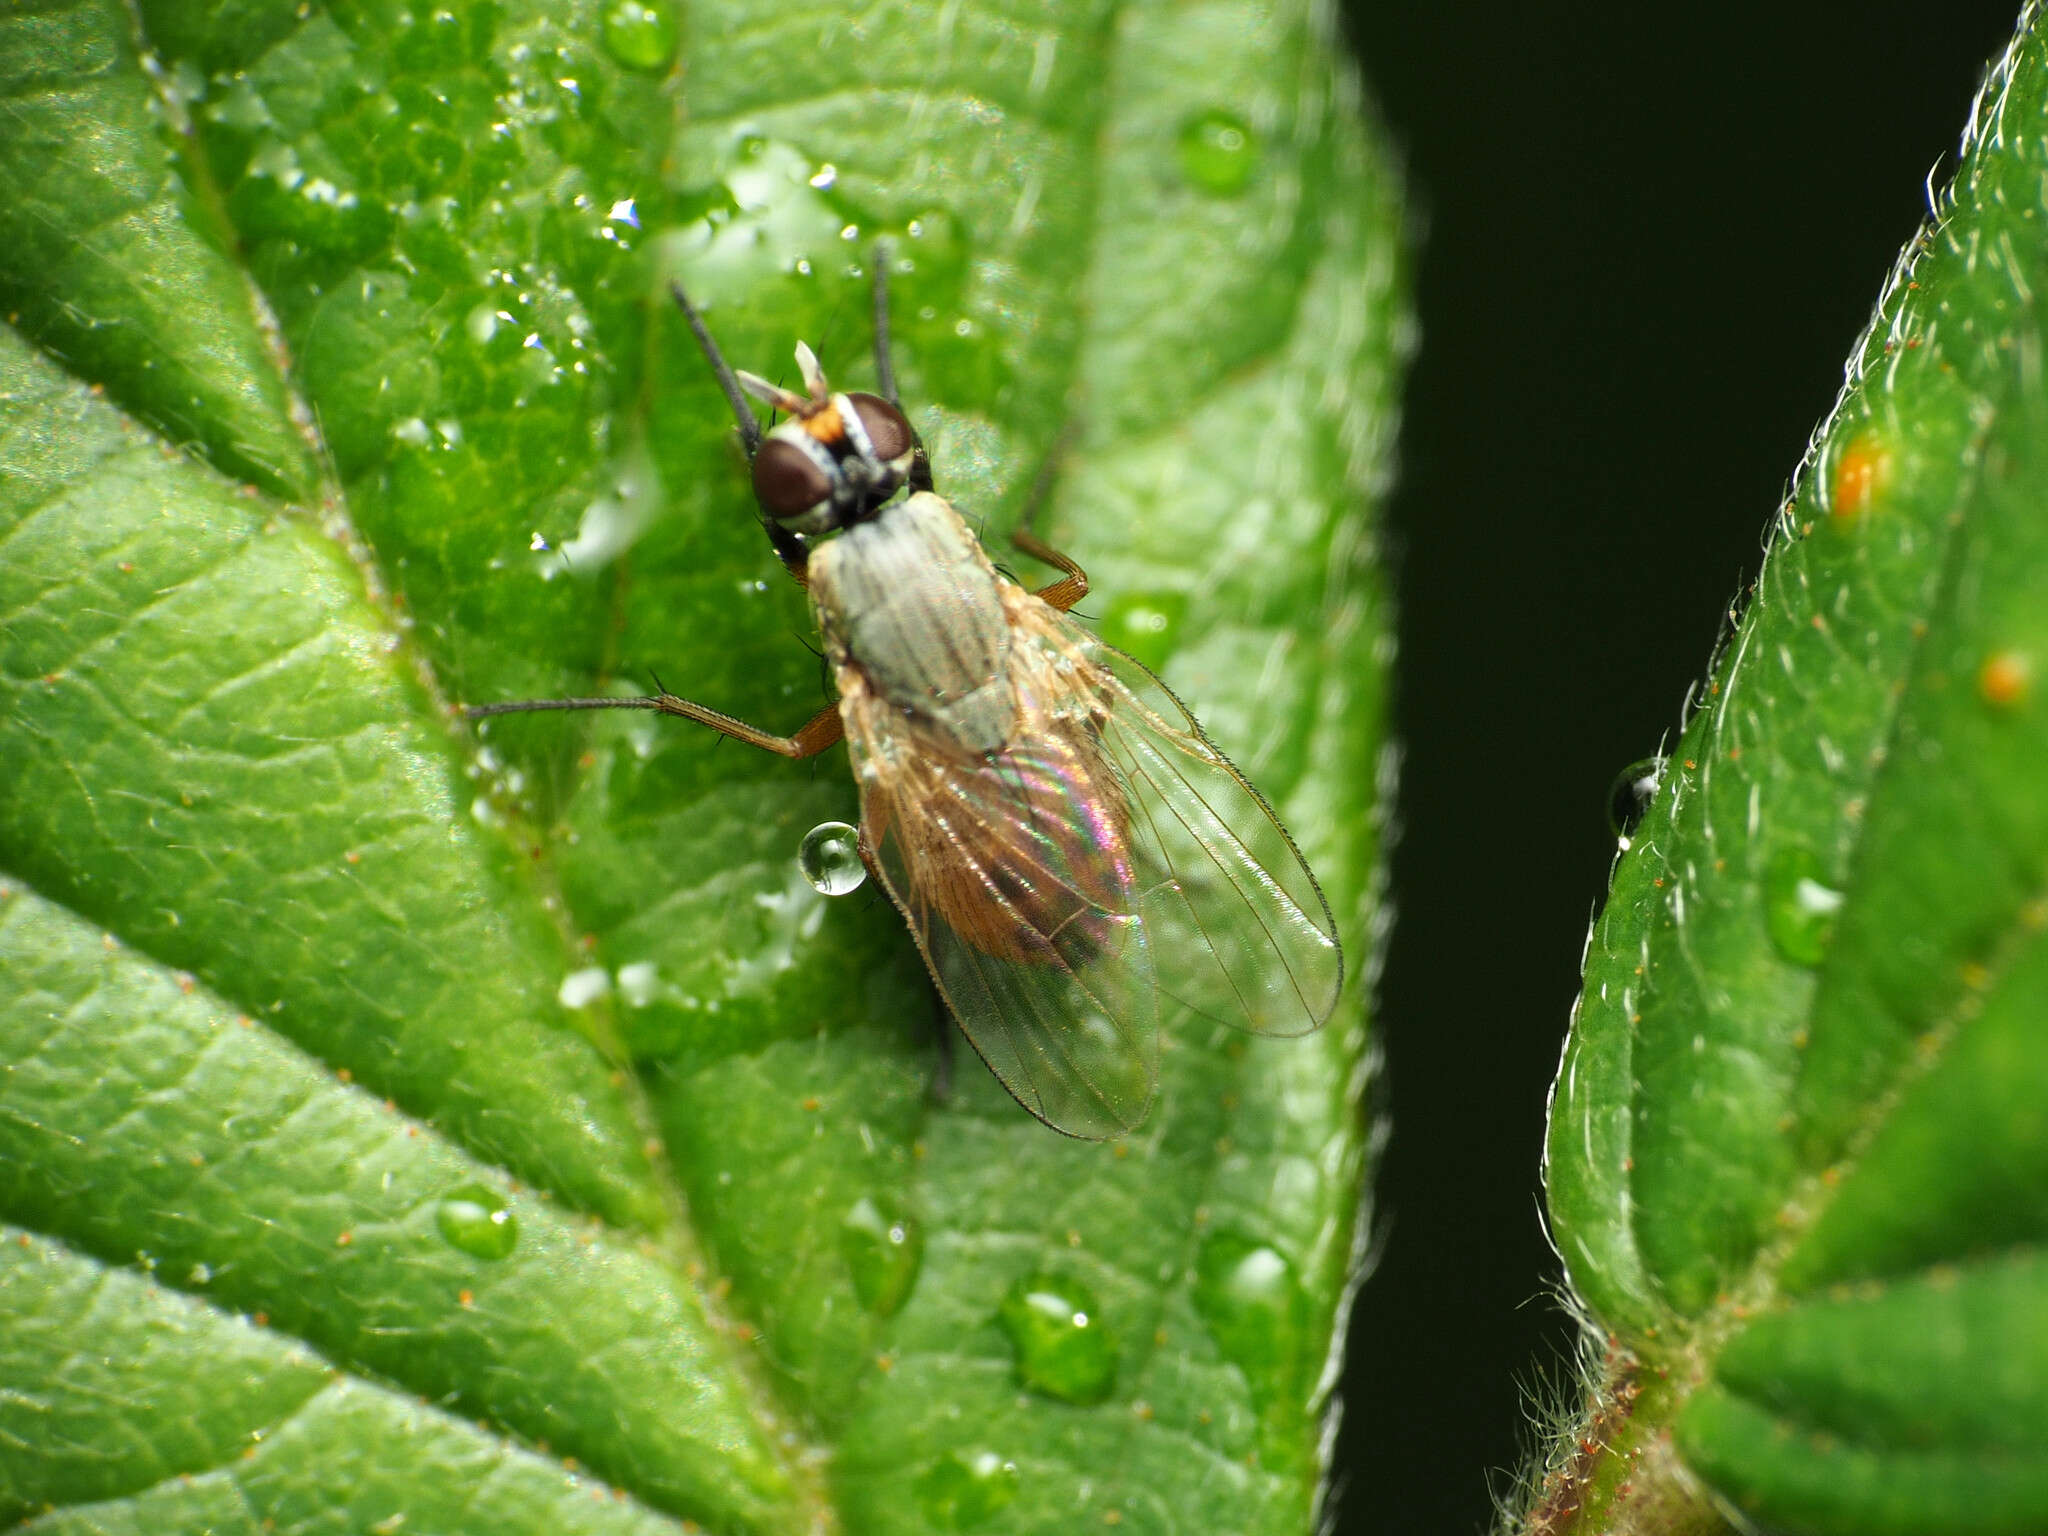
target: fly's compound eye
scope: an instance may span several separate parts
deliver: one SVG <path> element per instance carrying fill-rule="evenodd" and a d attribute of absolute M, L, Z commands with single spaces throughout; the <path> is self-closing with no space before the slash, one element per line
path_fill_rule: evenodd
<path fill-rule="evenodd" d="M 903 413 L 889 401 L 870 393 L 853 393 L 846 396 L 866 432 L 874 458 L 884 464 L 892 463 L 910 452 L 914 443 L 912 431 Z"/>
<path fill-rule="evenodd" d="M 809 512 L 831 497 L 832 486 L 824 470 L 797 445 L 771 436 L 761 445 L 752 463 L 753 490 L 763 511 L 778 520 L 787 520 Z"/>

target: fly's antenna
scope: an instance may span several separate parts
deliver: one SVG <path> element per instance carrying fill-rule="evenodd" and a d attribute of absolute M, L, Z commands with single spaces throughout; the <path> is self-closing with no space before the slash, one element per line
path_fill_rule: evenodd
<path fill-rule="evenodd" d="M 875 277 L 873 295 L 873 322 L 875 359 L 879 394 L 901 411 L 901 404 L 895 379 L 889 344 L 889 319 L 888 267 L 894 249 L 888 240 L 878 240 L 874 248 Z"/>
<path fill-rule="evenodd" d="M 758 451 L 763 437 L 762 429 L 749 404 L 735 371 L 728 365 L 698 312 L 688 299 L 679 281 L 671 280 L 670 292 L 707 359 L 730 405 L 750 461 Z"/>
<path fill-rule="evenodd" d="M 894 372 L 890 343 L 889 267 L 893 254 L 893 242 L 880 238 L 873 248 L 874 273 L 873 306 L 874 347 L 878 392 L 901 413 L 902 407 Z M 911 432 L 914 454 L 905 481 L 913 492 L 929 492 L 934 488 L 929 458 L 920 434 L 912 427 Z"/>

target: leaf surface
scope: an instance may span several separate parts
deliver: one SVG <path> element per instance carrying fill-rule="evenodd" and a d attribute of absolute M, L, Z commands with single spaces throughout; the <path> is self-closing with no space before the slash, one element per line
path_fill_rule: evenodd
<path fill-rule="evenodd" d="M 59 1529 L 811 1530 L 1305 1528 L 1314 1509 L 1367 1155 L 1361 1004 L 1306 1042 L 1176 1033 L 1147 1126 L 1113 1146 L 1065 1142 L 1022 1114 L 970 1058 L 936 1099 L 933 994 L 887 904 L 817 896 L 794 860 L 805 829 L 855 809 L 843 754 L 796 766 L 651 717 L 519 717 L 470 734 L 453 703 L 669 686 L 783 731 L 825 702 L 804 605 L 759 538 L 725 406 L 664 292 L 685 281 L 735 362 L 776 377 L 801 336 L 846 386 L 871 385 L 870 263 L 891 241 L 897 371 L 946 495 L 998 531 L 1047 483 L 1041 527 L 1090 567 L 1102 632 L 1160 670 L 1289 820 L 1361 961 L 1372 949 L 1384 620 L 1365 517 L 1383 473 L 1402 336 L 1396 198 L 1317 10 L 1240 5 L 917 6 L 883 24 L 828 10 L 460 3 L 441 8 L 75 1 L 0 19 L 0 215 L 9 324 L 0 342 L 0 1168 L 0 1514 Z"/>
<path fill-rule="evenodd" d="M 2039 667 L 2048 662 L 2048 408 L 2039 373 L 2048 246 L 2040 225 L 2048 49 L 2030 6 L 2012 49 L 1987 78 L 1937 220 L 1906 251 L 1779 521 L 1752 599 L 1675 749 L 1657 799 L 1621 863 L 1588 952 L 1585 990 L 1555 1092 L 1549 1146 L 1550 1209 L 1575 1288 L 1610 1336 L 1607 1397 L 1594 1411 L 1611 1453 L 1557 1469 L 1552 1508 L 1583 1500 L 1592 1529 L 1709 1529 L 1719 1523 L 1703 1492 L 1772 1530 L 1833 1533 L 2021 1531 L 2048 1522 L 2042 1451 L 2048 1444 L 2048 1291 L 2040 1246 L 2047 1235 L 2048 805 L 2039 770 L 2048 738 Z"/>

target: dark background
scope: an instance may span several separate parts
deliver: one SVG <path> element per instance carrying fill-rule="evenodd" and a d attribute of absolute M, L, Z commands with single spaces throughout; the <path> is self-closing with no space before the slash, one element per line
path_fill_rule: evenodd
<path fill-rule="evenodd" d="M 1725 607 L 1759 565 L 1759 535 L 1840 383 L 1842 364 L 1900 247 L 1918 226 L 1929 167 L 1945 182 L 1977 79 L 2013 28 L 2014 0 L 1725 3 L 1711 8 L 1633 3 L 1426 5 L 1347 0 L 1348 31 L 1405 166 L 1420 231 L 1416 254 L 1421 345 L 1409 383 L 1391 540 L 1400 614 L 1401 839 L 1393 863 L 1398 916 L 1379 1004 L 1394 1133 L 1377 1188 L 1386 1249 L 1353 1314 L 1340 1459 L 1340 1531 L 1461 1536 L 1484 1529 L 1529 1439 L 1527 1389 L 1559 1378 L 1573 1335 L 1549 1296 L 1561 1273 L 1538 1225 L 1538 1171 L 1544 1102 L 1574 995 L 1582 941 L 1614 852 L 1604 804 L 1616 771 L 1655 749 L 1705 663 Z"/>

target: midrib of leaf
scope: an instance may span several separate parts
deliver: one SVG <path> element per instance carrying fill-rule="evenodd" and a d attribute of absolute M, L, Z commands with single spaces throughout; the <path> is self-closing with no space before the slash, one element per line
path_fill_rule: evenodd
<path fill-rule="evenodd" d="M 268 357 L 290 421 L 297 421 L 315 449 L 322 476 L 316 490 L 319 525 L 348 554 L 362 579 L 363 595 L 373 604 L 423 690 L 437 702 L 443 699 L 436 674 L 408 629 L 396 623 L 377 562 L 348 519 L 346 495 L 309 425 L 316 416 L 281 363 L 274 323 L 263 328 L 272 345 Z M 823 1519 L 824 1500 L 816 1472 L 805 1456 L 791 1454 L 785 1431 L 790 1421 L 758 1367 L 741 1351 L 727 1349 L 724 1364 L 741 1393 L 752 1398 L 756 1420 L 784 1460 L 791 1484 L 804 1492 L 814 1524 Z M 676 1283 L 694 1292 L 716 1331 L 722 1332 L 715 1290 L 688 1281 L 695 1254 L 687 1228 L 679 1222 L 661 1236 Z M 546 901 L 549 871 L 527 874 L 529 891 L 557 937 L 566 970 L 575 945 L 560 904 Z M 592 1037 L 616 1062 L 621 1056 L 607 1006 L 589 1021 Z M 656 1139 L 642 1084 L 629 1072 L 628 1097 L 650 1141 Z M 237 270 L 249 289 L 252 301 L 267 317 L 269 299 L 254 276 L 239 260 L 241 245 L 236 242 Z M 665 1160 L 657 1160 L 671 1214 L 679 1216 L 684 1204 Z M 123 933 L 127 947 L 171 969 L 174 963 L 158 953 L 143 935 Z M 205 167 L 203 153 L 183 156 L 180 167 L 188 177 Z M 280 505 L 283 514 L 305 522 L 314 516 L 308 509 Z M 220 207 L 219 191 L 208 180 L 200 195 Z M 118 1266 L 130 1257 L 125 1253 L 110 1251 L 96 1256 Z M 123 615 L 124 626 L 149 613 L 147 606 Z M 52 501 L 76 493 L 68 486 L 52 490 Z M 242 1011 L 261 1017 L 260 1007 L 245 998 Z M 91 787 L 80 781 L 82 799 L 93 801 Z M 555 1193 L 574 1207 L 574 1195 L 558 1188 Z M 90 646 L 72 656 L 73 664 L 91 654 Z M 204 149 L 194 124 L 194 149 Z M 514 845 L 525 828 L 513 827 Z"/>
<path fill-rule="evenodd" d="M 305 437 L 318 473 L 317 523 L 346 553 L 361 575 L 364 596 L 378 613 L 421 688 L 444 714 L 456 711 L 436 668 L 409 625 L 401 624 L 391 604 L 391 586 L 374 547 L 358 531 L 350 515 L 348 494 L 319 435 L 315 405 L 304 397 L 288 363 L 269 295 L 244 260 L 248 244 L 239 232 L 205 154 L 205 127 L 165 100 L 168 119 L 182 122 L 192 144 L 178 159 L 180 173 L 224 231 L 234 237 L 231 254 L 256 306 L 278 388 L 288 405 L 288 420 Z M 653 1235 L 678 1285 L 690 1291 L 718 1337 L 734 1337 L 734 1321 L 717 1285 L 691 1279 L 713 1271 L 691 1225 L 686 1201 L 640 1075 L 631 1062 L 616 1027 L 615 1005 L 609 995 L 579 1011 L 577 1024 L 617 1069 L 630 1110 L 641 1129 L 669 1221 Z M 747 1400 L 816 1530 L 835 1528 L 819 1471 L 823 1460 L 768 1375 L 747 1350 L 727 1348 L 721 1363 Z M 551 850 L 547 857 L 517 859 L 535 910 L 555 935 L 563 972 L 578 966 L 580 928 L 562 890 Z M 549 841 L 528 819 L 515 798 L 500 796 L 501 838 L 512 850 L 549 847 Z M 150 41 L 136 0 L 123 0 L 133 21 L 139 52 L 150 52 Z M 636 430 L 646 430 L 647 394 L 644 387 L 632 419 Z M 574 1196 L 558 1187 L 550 1191 L 573 1208 Z M 286 507 L 290 514 L 310 518 L 313 509 Z M 624 571 L 609 577 L 615 595 Z M 244 999 L 244 1010 L 260 1017 L 260 1010 Z M 615 643 L 618 623 L 606 627 Z M 160 75 L 151 79 L 162 96 Z M 120 1255 L 101 1255 L 118 1264 Z"/>

